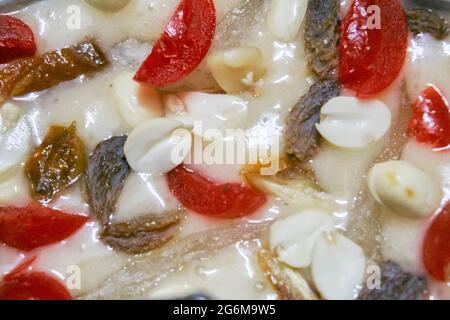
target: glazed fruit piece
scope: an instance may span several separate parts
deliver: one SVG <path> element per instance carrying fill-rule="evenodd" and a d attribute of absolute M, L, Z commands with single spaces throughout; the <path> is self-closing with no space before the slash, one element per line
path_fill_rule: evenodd
<path fill-rule="evenodd" d="M 404 63 L 408 42 L 408 27 L 403 9 L 399 1 L 385 0 L 355 0 L 352 6 L 341 24 L 339 78 L 343 86 L 356 92 L 357 96 L 364 97 L 373 95 L 388 87 L 397 77 Z M 368 10 L 374 6 L 380 10 Z"/>
<path fill-rule="evenodd" d="M 182 0 L 166 27 L 165 31 L 154 47 L 152 52 L 135 76 L 135 80 L 139 82 L 157 87 L 164 87 L 174 83 L 190 74 L 202 61 L 206 55 L 211 45 L 215 33 L 216 23 L 216 11 L 212 0 Z"/>
<path fill-rule="evenodd" d="M 0 103 L 11 97 L 15 97 L 24 95 L 33 92 L 41 91 L 55 86 L 64 81 L 72 80 L 81 75 L 84 75 L 101 70 L 109 64 L 104 54 L 94 40 L 87 40 L 69 47 L 46 53 L 40 56 L 21 60 L 7 65 L 0 71 Z"/>
<path fill-rule="evenodd" d="M 408 135 L 414 138 L 421 143 L 427 144 L 435 148 L 446 148 L 450 143 L 450 114 L 447 100 L 445 98 L 435 87 L 430 86 L 421 93 L 413 106 L 413 113 L 408 125 Z"/>
<path fill-rule="evenodd" d="M 0 64 L 9 62 L 14 59 L 33 55 L 36 50 L 36 46 L 33 33 L 32 31 L 25 23 L 18 19 L 10 16 L 0 15 Z"/>
<path fill-rule="evenodd" d="M 5 276 L 3 278 L 0 282 L 0 300 L 71 300 L 72 298 L 66 287 L 57 279 L 43 272 L 36 272 L 28 270 L 36 259 L 35 257 L 26 260 Z"/>
<path fill-rule="evenodd" d="M 72 123 L 69 127 L 55 126 L 51 127 L 41 145 L 36 149 L 27 162 L 25 168 L 25 172 L 31 183 L 32 197 L 43 203 L 48 203 L 60 192 L 72 185 L 85 173 L 87 162 L 84 145 L 80 138 L 76 135 L 76 124 Z"/>
<path fill-rule="evenodd" d="M 197 213 L 213 217 L 222 218 L 237 218 L 251 214 L 266 203 L 267 199 L 264 193 L 257 191 L 243 183 L 226 183 L 222 184 L 211 181 L 197 173 L 190 170 L 182 165 L 168 173 L 167 177 L 170 190 L 185 207 Z"/>
<path fill-rule="evenodd" d="M 33 249 L 62 241 L 77 231 L 88 221 L 88 217 L 83 215 L 68 213 L 62 211 L 36 205 L 31 205 L 24 207 L 0 207 L 0 242 L 23 251 L 29 251 Z"/>

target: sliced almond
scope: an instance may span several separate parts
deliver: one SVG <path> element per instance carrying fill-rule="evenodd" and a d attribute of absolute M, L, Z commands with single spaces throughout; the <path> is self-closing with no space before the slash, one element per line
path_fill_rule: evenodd
<path fill-rule="evenodd" d="M 240 98 L 232 95 L 224 94 L 211 94 L 200 92 L 183 92 L 176 95 L 170 95 L 165 98 L 165 106 L 166 116 L 182 122 L 187 126 L 193 126 L 195 121 L 200 121 L 204 130 L 213 129 L 230 129 L 238 127 L 245 119 L 248 112 L 247 102 Z"/>
<path fill-rule="evenodd" d="M 389 109 L 383 102 L 376 100 L 364 100 L 353 97 L 347 97 L 342 96 L 331 99 L 321 108 L 321 118 L 320 123 L 316 125 L 317 129 L 324 138 L 331 143 L 337 146 L 347 148 L 361 148 L 379 140 L 387 133 L 391 125 L 391 113 Z"/>
<path fill-rule="evenodd" d="M 256 82 L 265 76 L 266 70 L 263 60 L 262 52 L 257 47 L 240 47 L 236 48 L 219 51 L 209 56 L 207 60 L 210 71 L 220 87 L 228 93 L 233 94 L 252 89 L 256 86 Z"/>
<path fill-rule="evenodd" d="M 268 24 L 272 33 L 278 40 L 286 42 L 292 42 L 297 36 L 305 15 L 308 3 L 308 0 L 271 0 L 268 13 Z"/>
<path fill-rule="evenodd" d="M 190 131 L 184 128 L 182 123 L 173 119 L 163 118 L 155 118 L 146 122 L 133 130 L 127 139 L 124 147 L 125 155 L 130 166 L 134 171 L 149 173 L 154 175 L 166 173 L 173 169 L 183 162 L 184 159 L 188 154 L 191 148 L 192 138 Z"/>
<path fill-rule="evenodd" d="M 112 84 L 116 101 L 116 105 L 120 115 L 126 123 L 132 127 L 136 127 L 144 122 L 156 117 L 160 117 L 162 114 L 162 103 L 158 92 L 154 88 L 143 86 L 134 81 L 133 78 L 134 74 L 130 72 L 126 72 L 118 75 L 114 80 Z"/>
<path fill-rule="evenodd" d="M 313 252 L 312 265 L 311 269 L 314 282 L 322 297 L 329 300 L 353 300 L 357 295 L 357 287 L 361 285 L 364 279 L 366 261 L 364 253 L 361 247 L 344 236 L 335 232 L 328 232 L 321 235 L 318 239 Z"/>
<path fill-rule="evenodd" d="M 292 267 L 299 268 L 303 268 L 308 267 L 311 263 L 313 250 L 317 239 L 323 232 L 333 230 L 333 220 L 330 214 L 319 211 L 308 210 L 285 218 L 274 223 L 271 229 L 270 236 L 270 246 L 272 251 L 276 253 L 277 259 L 287 264 Z"/>

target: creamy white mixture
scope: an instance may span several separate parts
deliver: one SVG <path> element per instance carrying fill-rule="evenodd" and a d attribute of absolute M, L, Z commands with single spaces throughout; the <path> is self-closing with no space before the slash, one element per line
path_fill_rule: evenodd
<path fill-rule="evenodd" d="M 91 78 L 84 77 L 14 101 L 25 114 L 21 121 L 28 127 L 18 139 L 24 161 L 32 148 L 41 142 L 51 124 L 68 124 L 76 120 L 79 134 L 91 152 L 100 141 L 112 136 L 129 133 L 131 129 L 117 111 L 115 97 L 111 83 L 118 74 L 127 71 L 135 71 L 160 35 L 179 0 L 134 0 L 123 10 L 114 14 L 107 14 L 93 9 L 83 1 L 59 0 L 47 0 L 35 4 L 13 14 L 29 24 L 35 33 L 40 53 L 70 45 L 80 41 L 86 36 L 94 36 L 108 54 L 112 65 L 105 71 Z M 259 138 L 259 144 L 269 143 L 274 136 L 281 136 L 285 119 L 290 109 L 306 91 L 309 86 L 303 47 L 302 30 L 295 41 L 288 43 L 278 42 L 269 31 L 265 19 L 267 8 L 266 4 L 252 26 L 241 29 L 242 34 L 235 36 L 241 44 L 255 46 L 261 50 L 268 72 L 261 85 L 257 96 L 247 93 L 238 94 L 248 105 L 248 114 L 240 126 Z M 255 252 L 261 245 L 258 241 L 237 243 L 217 253 L 213 258 L 184 266 L 162 281 L 145 295 L 150 298 L 162 298 L 182 296 L 198 292 L 204 292 L 216 298 L 233 299 L 275 299 L 276 295 L 262 273 L 255 259 Z M 311 163 L 321 188 L 330 194 L 336 203 L 335 224 L 344 231 L 365 186 L 366 173 L 391 140 L 389 133 L 385 138 L 363 149 L 350 151 L 325 143 Z M 52 273 L 63 280 L 71 276 L 70 266 L 80 266 L 82 278 L 81 289 L 72 290 L 73 296 L 80 296 L 93 290 L 128 261 L 128 257 L 113 251 L 97 239 L 98 224 L 91 222 L 76 234 L 59 244 L 39 249 L 39 258 L 33 267 Z M 450 40 L 439 42 L 429 36 L 421 35 L 411 39 L 408 59 L 400 76 L 406 78 L 409 97 L 416 97 L 427 83 L 434 83 L 450 98 L 450 79 L 447 74 L 450 66 Z M 169 193 L 164 177 L 153 177 L 147 174 L 133 173 L 127 181 L 118 203 L 116 219 L 123 220 L 150 212 L 162 213 L 177 206 L 177 200 Z M 421 271 L 420 241 L 427 222 L 389 217 L 382 220 L 382 233 L 376 236 L 382 257 L 396 261 L 407 270 Z M 433 153 L 411 141 L 400 156 L 440 179 L 445 194 L 442 205 L 450 199 L 450 154 Z M 9 176 L 0 178 L 0 204 L 26 204 L 30 199 L 28 185 L 21 168 L 16 168 Z M 273 197 L 263 209 L 246 219 L 250 221 L 262 221 L 295 212 L 298 208 Z M 216 181 L 239 181 L 241 166 L 196 165 L 195 169 Z M 74 187 L 54 202 L 55 207 L 74 212 L 88 213 L 88 205 L 82 201 L 80 187 Z M 195 233 L 220 224 L 221 220 L 205 218 L 189 211 L 180 235 Z M 401 78 L 379 97 L 391 110 L 394 122 L 399 118 L 401 103 Z M 10 271 L 24 258 L 24 254 L 5 246 L 0 246 L 0 275 Z M 244 0 L 215 0 L 219 22 L 232 10 L 243 4 Z M 79 12 L 81 24 L 75 28 L 69 29 L 74 13 Z M 218 50 L 224 43 L 215 43 L 212 50 Z M 357 242 L 358 235 L 350 235 Z"/>

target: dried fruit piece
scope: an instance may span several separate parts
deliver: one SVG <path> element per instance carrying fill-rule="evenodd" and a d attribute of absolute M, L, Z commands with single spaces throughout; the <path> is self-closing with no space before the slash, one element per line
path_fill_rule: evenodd
<path fill-rule="evenodd" d="M 70 236 L 83 226 L 88 221 L 88 217 L 84 215 L 71 214 L 61 211 L 35 205 L 24 207 L 0 207 L 0 242 L 23 251 L 29 251 L 39 247 L 44 246 L 61 241 Z"/>
<path fill-rule="evenodd" d="M 449 106 L 447 100 L 441 92 L 435 86 L 429 86 L 420 94 L 413 106 L 412 110 L 413 112 L 410 120 L 408 123 L 408 128 L 407 132 L 409 137 L 414 137 L 418 142 L 430 145 L 435 148 L 444 148 L 450 145 L 450 115 Z"/>
<path fill-rule="evenodd" d="M 177 225 L 181 218 L 181 211 L 177 210 L 159 214 L 151 214 L 122 223 L 109 224 L 104 229 L 101 235 L 102 239 L 113 248 L 129 253 L 136 254 L 147 252 L 160 247 L 172 239 L 177 230 Z"/>
<path fill-rule="evenodd" d="M 441 209 L 431 223 L 426 233 L 422 249 L 423 261 L 427 271 L 431 276 L 440 281 L 445 282 L 450 282 L 450 203 L 447 203 L 442 210 Z"/>
<path fill-rule="evenodd" d="M 108 223 L 111 215 L 115 210 L 116 203 L 125 181 L 131 171 L 124 154 L 124 146 L 127 136 L 113 137 L 100 143 L 89 158 L 86 181 L 91 213 L 92 211 L 103 226 Z"/>
<path fill-rule="evenodd" d="M 303 277 L 302 277 L 300 273 L 293 270 L 278 263 L 276 259 L 268 250 L 263 249 L 258 252 L 258 262 L 266 277 L 271 283 L 278 295 L 279 299 L 286 300 L 318 300 L 317 296 Z"/>
<path fill-rule="evenodd" d="M 430 9 L 416 8 L 405 11 L 410 31 L 415 34 L 424 33 L 429 33 L 435 38 L 439 40 L 443 40 L 448 36 L 450 32 L 447 20 L 443 17 Z"/>
<path fill-rule="evenodd" d="M 52 200 L 55 195 L 61 191 L 72 185 L 85 173 L 86 165 L 86 158 L 85 149 L 82 141 L 76 134 L 76 125 L 74 121 L 69 127 L 57 126 L 51 126 L 43 142 L 34 152 L 27 162 L 25 168 L 25 172 L 31 183 L 32 197 L 43 203 L 47 203 Z"/>
<path fill-rule="evenodd" d="M 13 275 L 9 274 L 5 278 L 0 284 L 0 300 L 71 300 L 72 298 L 67 288 L 57 279 L 43 272 L 20 272 Z"/>
<path fill-rule="evenodd" d="M 267 201 L 267 196 L 263 193 L 252 188 L 244 183 L 216 183 L 189 169 L 182 164 L 168 173 L 167 178 L 170 190 L 175 197 L 187 208 L 199 214 L 220 218 L 231 219 L 245 216 L 253 213 L 264 205 Z"/>
<path fill-rule="evenodd" d="M 403 8 L 400 1 L 384 0 L 355 0 L 341 24 L 339 48 L 339 80 L 344 87 L 355 91 L 359 97 L 365 97 L 373 95 L 387 88 L 398 76 L 406 58 L 408 43 L 408 27 Z"/>
<path fill-rule="evenodd" d="M 287 126 L 285 134 L 287 153 L 293 155 L 300 160 L 305 160 L 311 157 L 314 153 L 318 145 L 318 141 L 319 135 L 316 126 L 320 119 L 320 111 L 323 105 L 333 98 L 339 96 L 340 92 L 340 85 L 335 81 L 331 80 L 327 80 L 315 84 L 310 88 L 308 93 L 304 95 L 290 113 L 287 120 Z"/>
<path fill-rule="evenodd" d="M 339 0 L 309 0 L 305 20 L 305 49 L 307 56 L 309 67 L 320 79 L 333 79 L 337 78 L 338 57 L 339 21 L 338 13 L 339 9 Z"/>
<path fill-rule="evenodd" d="M 134 79 L 139 82 L 147 84 L 156 87 L 165 87 L 174 83 L 184 78 L 188 75 L 200 64 L 207 53 L 212 43 L 214 37 L 216 26 L 216 12 L 213 0 L 181 0 L 174 14 L 168 23 L 164 32 L 153 48 L 152 52 L 137 72 Z"/>
<path fill-rule="evenodd" d="M 192 265 L 195 261 L 200 261 L 216 255 L 219 250 L 234 244 L 239 241 L 249 241 L 255 239 L 259 239 L 269 226 L 268 222 L 249 223 L 240 221 L 235 223 L 223 224 L 217 227 L 188 235 L 189 236 L 180 237 L 163 247 L 157 249 L 150 254 L 141 255 L 130 257 L 128 261 L 124 267 L 109 278 L 96 290 L 81 298 L 90 300 L 97 299 L 136 299 L 136 293 L 141 293 L 140 297 L 148 296 L 149 291 L 159 284 L 162 277 L 164 278 L 177 271 L 181 267 Z"/>
<path fill-rule="evenodd" d="M 130 175 L 131 169 L 126 160 L 124 152 L 124 145 L 127 137 L 125 136 L 111 138 L 99 144 L 89 159 L 87 175 L 87 188 L 90 206 L 92 211 L 100 222 L 102 229 L 100 236 L 103 241 L 115 249 L 128 253 L 137 254 L 149 251 L 159 247 L 172 239 L 177 230 L 176 225 L 181 220 L 181 215 L 180 211 L 173 211 L 160 214 L 151 214 L 121 223 L 112 223 L 112 216 L 116 208 L 117 201 L 126 179 Z"/>
<path fill-rule="evenodd" d="M 403 271 L 399 265 L 390 261 L 381 263 L 381 277 L 380 281 L 381 289 L 370 289 L 365 286 L 361 291 L 358 298 L 360 300 L 419 300 L 426 299 L 428 294 L 427 283 L 426 279 L 424 277 L 416 275 Z"/>
<path fill-rule="evenodd" d="M 72 80 L 79 76 L 91 73 L 102 69 L 107 66 L 108 62 L 104 54 L 98 46 L 93 40 L 89 40 L 58 50 L 46 53 L 38 57 L 29 58 L 13 63 L 6 65 L 0 72 L 0 103 L 9 98 L 47 89 L 57 85 L 62 82 Z"/>

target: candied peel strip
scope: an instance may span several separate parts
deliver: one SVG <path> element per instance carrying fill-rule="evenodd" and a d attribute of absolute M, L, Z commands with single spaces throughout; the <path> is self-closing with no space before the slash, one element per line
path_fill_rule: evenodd
<path fill-rule="evenodd" d="M 247 241 L 260 238 L 263 233 L 268 229 L 270 222 L 253 223 L 240 222 L 236 223 L 232 223 L 180 238 L 174 240 L 163 247 L 142 255 L 132 257 L 126 265 L 107 280 L 95 291 L 79 298 L 82 299 L 134 299 L 137 297 L 142 297 L 158 284 L 160 280 L 164 278 L 184 266 L 201 259 L 206 259 L 212 257 L 219 250 L 240 241 Z"/>
<path fill-rule="evenodd" d="M 258 261 L 266 277 L 271 283 L 281 300 L 318 300 L 318 297 L 310 287 L 306 280 L 302 277 L 300 273 L 293 270 L 287 267 L 282 266 L 268 250 L 263 249 L 258 252 Z"/>

